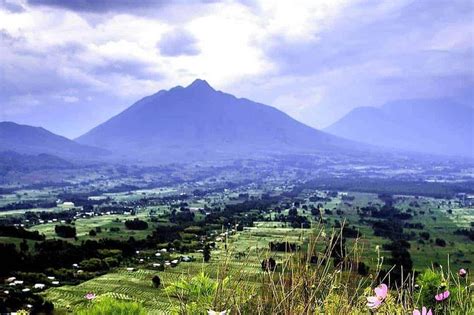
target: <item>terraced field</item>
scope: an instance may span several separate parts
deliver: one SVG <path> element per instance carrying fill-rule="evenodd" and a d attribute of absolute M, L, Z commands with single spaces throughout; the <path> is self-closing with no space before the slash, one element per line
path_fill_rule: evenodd
<path fill-rule="evenodd" d="M 168 267 L 162 272 L 138 266 L 136 271 L 128 271 L 123 266 L 107 274 L 82 283 L 75 286 L 65 286 L 47 289 L 44 294 L 48 299 L 54 302 L 56 309 L 72 309 L 86 307 L 89 302 L 85 300 L 84 295 L 89 292 L 93 292 L 98 295 L 112 296 L 118 299 L 139 301 L 151 314 L 160 314 L 165 313 L 178 303 L 176 299 L 165 294 L 163 288 L 183 277 L 189 278 L 203 271 L 213 278 L 222 277 L 223 275 L 245 279 L 245 285 L 250 287 L 258 285 L 261 272 L 261 260 L 268 255 L 268 242 L 278 240 L 302 243 L 304 237 L 309 231 L 299 231 L 292 229 L 278 229 L 259 227 L 245 230 L 229 237 L 227 251 L 223 242 L 219 243 L 216 250 L 212 251 L 211 260 L 207 264 L 201 261 L 183 262 L 176 267 Z M 151 280 L 154 275 L 159 275 L 162 283 L 162 288 L 154 288 Z M 192 256 L 199 258 L 202 254 L 193 252 Z M 282 254 L 276 255 L 273 252 L 272 256 L 281 258 Z M 237 253 L 244 253 L 238 257 Z"/>

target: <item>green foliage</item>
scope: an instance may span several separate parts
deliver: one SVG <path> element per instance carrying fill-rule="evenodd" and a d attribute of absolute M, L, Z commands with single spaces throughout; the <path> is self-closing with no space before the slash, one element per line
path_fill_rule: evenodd
<path fill-rule="evenodd" d="M 468 278 L 462 279 L 456 274 L 448 272 L 444 273 L 441 268 L 438 270 L 428 269 L 418 276 L 416 282 L 418 289 L 414 302 L 420 309 L 422 305 L 430 308 L 437 313 L 469 314 L 473 312 L 473 300 L 472 289 Z M 435 300 L 435 295 L 448 290 L 450 293 L 449 298 L 443 301 L 439 302 Z"/>
<path fill-rule="evenodd" d="M 191 314 L 205 314 L 212 306 L 215 295 L 221 285 L 223 288 L 228 281 L 227 277 L 221 282 L 211 279 L 206 273 L 202 272 L 197 275 L 189 279 L 181 279 L 166 287 L 165 292 L 170 295 L 179 299 L 181 302 L 180 306 L 175 311 L 180 313 Z"/>
<path fill-rule="evenodd" d="M 125 301 L 117 300 L 107 297 L 101 297 L 91 303 L 90 307 L 75 312 L 76 315 L 146 315 L 146 311 L 141 305 L 136 302 Z"/>
<path fill-rule="evenodd" d="M 98 271 L 103 269 L 107 267 L 105 263 L 101 259 L 95 258 L 90 258 L 92 259 L 83 260 L 80 264 L 83 269 L 87 271 Z"/>
<path fill-rule="evenodd" d="M 442 274 L 438 273 L 431 269 L 427 269 L 417 277 L 416 283 L 418 286 L 418 290 L 417 299 L 419 302 L 419 304 L 428 307 L 432 307 L 435 305 L 435 301 L 434 297 L 439 291 L 442 285 L 443 281 Z"/>

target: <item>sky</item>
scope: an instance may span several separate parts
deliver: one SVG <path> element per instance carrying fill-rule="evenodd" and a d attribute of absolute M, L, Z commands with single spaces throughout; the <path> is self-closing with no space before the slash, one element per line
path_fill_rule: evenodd
<path fill-rule="evenodd" d="M 0 0 L 0 121 L 10 121 L 42 127 L 73 139 L 123 110 L 145 96 L 179 85 L 186 86 L 197 78 L 205 79 L 216 89 L 272 106 L 315 128 L 324 128 L 358 106 L 378 106 L 400 99 L 429 99 L 450 98 L 472 106 L 474 86 L 474 2 L 470 0 L 387 0 L 234 1 L 88 0 Z"/>

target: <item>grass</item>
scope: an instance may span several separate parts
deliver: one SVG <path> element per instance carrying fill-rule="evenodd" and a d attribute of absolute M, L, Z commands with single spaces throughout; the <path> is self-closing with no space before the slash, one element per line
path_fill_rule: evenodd
<path fill-rule="evenodd" d="M 80 218 L 76 220 L 74 226 L 76 227 L 77 239 L 75 242 L 79 243 L 84 240 L 93 239 L 106 238 L 122 240 L 126 240 L 130 237 L 134 237 L 136 239 L 143 239 L 155 229 L 155 224 L 151 222 L 147 219 L 147 214 L 143 212 L 135 216 L 119 215 L 96 216 L 89 218 Z M 55 232 L 55 226 L 61 223 L 57 222 L 47 223 L 34 226 L 28 229 L 33 231 L 35 230 L 45 235 L 47 239 L 58 238 Z M 126 229 L 123 221 L 135 219 L 133 218 L 139 218 L 148 221 L 149 227 L 145 230 L 139 230 L 135 231 Z M 89 236 L 89 232 L 97 228 L 101 228 L 102 232 L 98 233 L 96 237 Z M 113 232 L 109 230 L 114 227 L 121 230 L 118 232 Z"/>

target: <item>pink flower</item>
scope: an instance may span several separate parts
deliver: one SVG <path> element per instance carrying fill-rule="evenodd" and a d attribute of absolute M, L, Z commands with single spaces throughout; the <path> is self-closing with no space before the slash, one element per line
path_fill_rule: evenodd
<path fill-rule="evenodd" d="M 427 310 L 427 308 L 423 306 L 421 312 L 417 309 L 416 308 L 413 312 L 413 315 L 431 315 L 433 314 L 431 309 Z"/>
<path fill-rule="evenodd" d="M 367 306 L 372 309 L 375 309 L 379 307 L 385 299 L 386 298 L 388 293 L 388 286 L 382 283 L 378 287 L 374 289 L 375 295 L 376 296 L 367 297 Z"/>
<path fill-rule="evenodd" d="M 447 289 L 447 291 L 440 293 L 436 295 L 435 296 L 436 301 L 442 301 L 448 298 L 450 294 L 450 293 Z"/>
<path fill-rule="evenodd" d="M 91 301 L 89 300 L 92 300 L 96 298 L 96 295 L 93 293 L 88 293 L 84 296 L 87 300 Z"/>
<path fill-rule="evenodd" d="M 464 268 L 461 268 L 458 273 L 459 275 L 459 276 L 464 278 L 466 276 L 467 272 Z"/>

